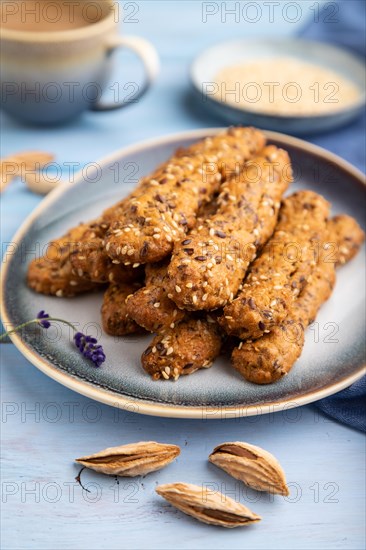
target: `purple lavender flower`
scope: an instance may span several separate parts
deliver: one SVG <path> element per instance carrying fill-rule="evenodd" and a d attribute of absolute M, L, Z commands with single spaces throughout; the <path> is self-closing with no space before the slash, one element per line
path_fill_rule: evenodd
<path fill-rule="evenodd" d="M 37 318 L 39 325 L 43 327 L 41 328 L 48 329 L 51 325 L 51 324 L 47 319 L 51 318 L 50 317 L 44 310 L 42 310 L 38 313 Z"/>
<path fill-rule="evenodd" d="M 74 340 L 77 347 L 83 355 L 86 358 L 92 361 L 96 367 L 100 367 L 103 362 L 105 361 L 106 357 L 103 350 L 102 346 L 98 344 L 96 339 L 90 336 L 85 335 L 81 332 L 77 332 L 74 336 Z"/>
<path fill-rule="evenodd" d="M 77 332 L 75 325 L 63 319 L 52 317 L 43 310 L 41 310 L 38 314 L 36 318 L 23 323 L 0 335 L 0 341 L 4 340 L 8 335 L 16 332 L 32 324 L 36 323 L 46 330 L 51 326 L 52 321 L 64 323 L 75 331 L 74 340 L 77 347 L 85 358 L 93 362 L 96 367 L 100 367 L 105 361 L 106 357 L 101 345 L 99 345 L 96 339 L 92 337 L 79 332 Z"/>

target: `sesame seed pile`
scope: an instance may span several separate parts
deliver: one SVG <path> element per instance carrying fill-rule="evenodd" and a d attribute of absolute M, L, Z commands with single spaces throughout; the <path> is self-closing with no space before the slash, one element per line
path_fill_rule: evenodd
<path fill-rule="evenodd" d="M 275 57 L 268 59 L 262 59 L 222 68 L 215 78 L 216 87 L 214 97 L 220 101 L 225 102 L 237 108 L 252 111 L 281 116 L 318 116 L 333 113 L 351 106 L 358 102 L 362 93 L 360 87 L 346 77 L 327 67 L 306 62 L 296 58 L 286 57 Z"/>

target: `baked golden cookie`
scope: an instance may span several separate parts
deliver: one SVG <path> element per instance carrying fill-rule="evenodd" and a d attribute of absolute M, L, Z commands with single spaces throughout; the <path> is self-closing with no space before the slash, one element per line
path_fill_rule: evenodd
<path fill-rule="evenodd" d="M 127 299 L 126 308 L 130 318 L 150 332 L 159 332 L 168 328 L 174 328 L 175 324 L 182 320 L 187 313 L 179 309 L 173 301 L 168 296 L 166 291 L 167 279 L 167 269 L 168 261 L 164 261 L 159 263 L 146 265 L 145 274 L 145 285 Z"/>
<path fill-rule="evenodd" d="M 33 260 L 28 267 L 27 282 L 29 287 L 39 293 L 61 297 L 70 297 L 78 294 L 96 289 L 99 285 L 75 273 L 70 262 L 70 255 L 73 250 L 78 247 L 80 241 L 88 228 L 87 224 L 82 224 L 72 229 L 62 237 L 51 242 L 48 246 L 46 253 L 43 257 Z"/>
<path fill-rule="evenodd" d="M 327 249 L 322 248 L 319 260 L 307 282 L 297 299 L 293 302 L 284 321 L 269 333 L 254 341 L 241 342 L 232 354 L 232 364 L 247 380 L 259 384 L 266 384 L 274 382 L 288 373 L 301 354 L 304 344 L 306 327 L 314 321 L 321 306 L 330 296 L 335 282 L 335 266 L 340 264 L 336 257 L 330 258 Z M 355 220 L 347 216 L 337 216 L 329 221 L 327 242 L 336 243 L 337 247 L 341 248 L 346 238 L 347 248 L 343 250 L 341 263 L 343 264 L 350 260 L 358 251 L 364 239 L 364 234 Z"/>
<path fill-rule="evenodd" d="M 244 163 L 262 149 L 265 143 L 265 137 L 261 132 L 252 128 L 231 128 L 225 132 L 197 143 L 179 152 L 163 165 L 158 168 L 151 176 L 144 178 L 134 193 L 132 193 L 119 212 L 118 220 L 113 222 L 106 236 L 106 249 L 110 257 L 127 265 L 142 264 L 160 261 L 171 253 L 174 242 L 180 239 L 196 223 L 197 213 L 201 205 L 210 202 L 228 173 L 239 171 Z"/>
<path fill-rule="evenodd" d="M 128 314 L 126 304 L 126 298 L 137 290 L 141 286 L 137 283 L 123 283 L 119 284 L 111 284 L 104 295 L 102 309 L 101 309 L 103 329 L 107 333 L 114 336 L 121 336 L 143 332 L 143 329 L 132 320 Z"/>
<path fill-rule="evenodd" d="M 71 264 L 75 272 L 81 277 L 99 283 L 113 283 L 117 284 L 131 282 L 138 280 L 143 276 L 143 269 L 132 265 L 126 266 L 119 263 L 118 260 L 112 260 L 108 255 L 105 249 L 104 238 L 109 225 L 102 217 L 101 219 L 91 222 L 78 244 L 73 250 L 70 256 Z"/>
<path fill-rule="evenodd" d="M 210 310 L 219 308 L 232 301 L 237 292 L 250 263 L 255 256 L 257 249 L 268 237 L 275 227 L 280 200 L 291 179 L 290 161 L 287 153 L 273 146 L 268 146 L 259 155 L 247 163 L 241 173 L 228 179 L 223 185 L 218 200 L 218 208 L 216 213 L 208 217 L 187 235 L 175 244 L 171 261 L 168 268 L 169 282 L 168 287 L 169 295 L 179 307 L 191 310 Z"/>
<path fill-rule="evenodd" d="M 172 328 L 187 315 L 187 312 L 179 309 L 173 301 L 168 297 L 167 290 L 167 283 L 168 281 L 167 268 L 171 259 L 167 259 L 154 264 L 146 264 L 145 271 L 145 285 L 135 293 L 129 297 L 127 304 L 127 310 L 131 318 L 147 330 L 151 332 L 160 332 L 168 328 Z M 200 208 L 199 215 L 202 219 L 214 213 L 217 207 L 217 203 L 214 199 L 213 201 Z"/>
<path fill-rule="evenodd" d="M 336 258 L 336 264 L 341 265 L 346 263 L 358 253 L 359 249 L 365 238 L 365 234 L 355 219 L 347 215 L 339 215 L 330 219 L 327 224 L 329 235 L 329 241 L 327 244 L 327 252 L 326 259 L 332 261 Z"/>
<path fill-rule="evenodd" d="M 321 196 L 311 191 L 300 191 L 285 199 L 280 210 L 279 219 L 275 232 L 253 263 L 238 295 L 233 302 L 224 308 L 224 312 L 219 322 L 228 334 L 237 336 L 243 339 L 254 339 L 258 338 L 278 325 L 284 320 L 292 303 L 305 284 L 317 261 L 319 244 L 325 242 L 326 228 L 326 221 L 329 214 L 329 203 Z"/>
<path fill-rule="evenodd" d="M 167 330 L 163 333 L 156 336 L 143 354 L 141 359 L 143 368 L 156 380 L 161 379 L 166 380 L 170 379 L 176 380 L 182 375 L 188 375 L 202 368 L 209 368 L 216 357 L 219 355 L 222 341 L 218 325 L 212 317 L 199 319 L 190 318 L 179 323 L 173 328 Z"/>

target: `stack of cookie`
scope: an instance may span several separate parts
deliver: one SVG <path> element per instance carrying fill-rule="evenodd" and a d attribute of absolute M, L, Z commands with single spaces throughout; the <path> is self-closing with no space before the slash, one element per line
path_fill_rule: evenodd
<path fill-rule="evenodd" d="M 108 285 L 102 308 L 103 327 L 107 333 L 120 336 L 147 331 L 156 334 L 142 356 L 142 366 L 154 379 L 172 380 L 210 366 L 223 348 L 231 353 L 234 367 L 247 379 L 257 383 L 271 383 L 287 373 L 302 351 L 305 328 L 314 318 L 322 303 L 329 297 L 335 278 L 335 266 L 346 262 L 356 253 L 365 236 L 356 221 L 346 215 L 329 219 L 329 205 L 323 197 L 311 191 L 301 191 L 281 200 L 292 179 L 291 163 L 287 152 L 267 143 L 265 136 L 255 128 L 231 128 L 225 132 L 179 151 L 150 175 L 144 178 L 130 195 L 103 213 L 99 219 L 72 229 L 67 235 L 51 243 L 45 256 L 32 262 L 28 274 L 28 285 L 38 292 L 60 296 L 71 296 Z"/>

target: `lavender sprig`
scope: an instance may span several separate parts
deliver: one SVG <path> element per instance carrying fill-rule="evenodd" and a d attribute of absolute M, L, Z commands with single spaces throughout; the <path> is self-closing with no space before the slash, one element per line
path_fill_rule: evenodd
<path fill-rule="evenodd" d="M 37 318 L 39 321 L 40 326 L 45 329 L 48 329 L 51 325 L 49 321 L 50 317 L 44 310 L 42 310 L 38 313 Z"/>
<path fill-rule="evenodd" d="M 100 367 L 103 362 L 105 361 L 106 357 L 103 350 L 102 346 L 97 344 L 97 340 L 93 337 L 87 336 L 80 332 L 77 332 L 74 337 L 75 344 L 83 355 L 85 357 L 90 360 L 94 363 L 96 367 Z"/>
<path fill-rule="evenodd" d="M 36 318 L 21 324 L 9 331 L 0 335 L 0 341 L 9 335 L 31 324 L 35 323 L 45 329 L 50 328 L 52 320 L 53 321 L 64 323 L 73 329 L 75 333 L 74 338 L 74 343 L 82 355 L 93 363 L 96 367 L 100 367 L 105 361 L 106 357 L 102 346 L 98 343 L 96 339 L 92 337 L 79 332 L 73 324 L 63 319 L 55 318 L 52 317 L 43 310 L 38 313 Z"/>

